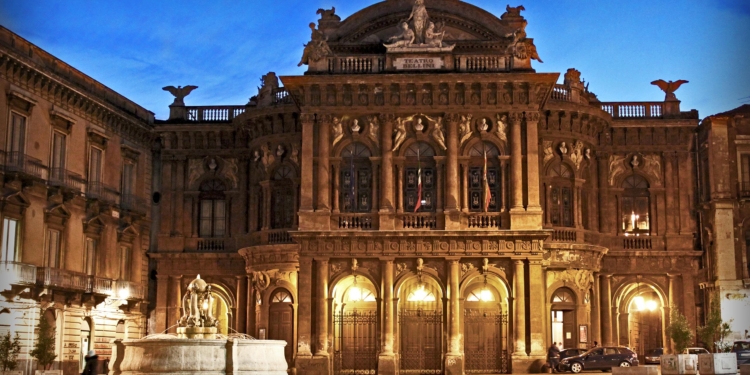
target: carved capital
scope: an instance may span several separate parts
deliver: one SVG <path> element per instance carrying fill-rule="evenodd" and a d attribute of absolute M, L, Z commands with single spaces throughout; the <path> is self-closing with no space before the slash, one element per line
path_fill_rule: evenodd
<path fill-rule="evenodd" d="M 511 122 L 515 125 L 519 125 L 522 121 L 524 116 L 523 112 L 510 112 L 508 116 Z"/>
<path fill-rule="evenodd" d="M 314 123 L 315 119 L 315 114 L 309 113 L 302 113 L 299 118 L 301 123 Z M 255 121 L 250 120 L 253 122 Z"/>
<path fill-rule="evenodd" d="M 329 114 L 321 114 L 323 115 L 318 115 L 317 118 L 318 123 L 327 125 L 332 123 L 333 121 L 334 116 Z"/>
<path fill-rule="evenodd" d="M 540 116 L 539 112 L 527 112 L 526 114 L 526 118 L 527 122 L 538 122 L 540 118 Z"/>

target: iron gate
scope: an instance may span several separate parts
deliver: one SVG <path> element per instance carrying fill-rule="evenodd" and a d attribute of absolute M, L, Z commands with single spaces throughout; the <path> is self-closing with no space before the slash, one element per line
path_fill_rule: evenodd
<path fill-rule="evenodd" d="M 466 309 L 464 320 L 465 325 L 464 333 L 465 373 L 508 373 L 508 315 L 495 311 L 483 311 L 475 309 Z"/>
<path fill-rule="evenodd" d="M 400 334 L 400 374 L 442 374 L 442 343 L 443 317 L 441 311 L 410 310 L 412 311 L 403 311 L 399 314 Z"/>
<path fill-rule="evenodd" d="M 339 375 L 372 375 L 376 374 L 377 356 L 377 316 L 375 312 L 361 312 L 356 311 L 334 313 L 335 346 L 334 351 L 334 374 Z"/>

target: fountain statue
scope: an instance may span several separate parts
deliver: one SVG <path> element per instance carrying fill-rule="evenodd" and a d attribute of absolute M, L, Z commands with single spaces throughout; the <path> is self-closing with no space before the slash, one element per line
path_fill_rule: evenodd
<path fill-rule="evenodd" d="M 183 298 L 182 305 L 183 315 L 179 321 L 178 336 L 182 338 L 192 338 L 214 339 L 217 332 L 218 320 L 212 316 L 215 301 L 211 291 L 211 286 L 209 285 L 197 275 L 197 278 L 190 283 L 187 288 L 187 292 Z"/>

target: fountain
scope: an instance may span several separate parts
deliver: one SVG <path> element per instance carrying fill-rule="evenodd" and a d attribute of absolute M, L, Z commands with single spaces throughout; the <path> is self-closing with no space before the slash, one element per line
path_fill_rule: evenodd
<path fill-rule="evenodd" d="M 231 335 L 226 337 L 217 333 L 218 320 L 212 316 L 214 298 L 210 286 L 198 276 L 189 285 L 182 302 L 183 315 L 179 321 L 176 335 L 170 334 L 158 334 L 135 340 L 114 340 L 109 375 L 176 374 L 195 374 L 218 375 L 228 374 L 267 375 L 287 375 L 287 364 L 284 354 L 285 340 L 258 340 L 246 335 Z"/>

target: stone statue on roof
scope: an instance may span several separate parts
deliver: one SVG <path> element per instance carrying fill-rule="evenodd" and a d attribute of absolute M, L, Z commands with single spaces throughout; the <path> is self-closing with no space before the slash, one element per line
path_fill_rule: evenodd
<path fill-rule="evenodd" d="M 407 47 L 413 45 L 415 40 L 415 33 L 410 29 L 407 22 L 401 22 L 401 33 L 388 39 L 388 44 L 384 44 L 387 48 L 396 47 Z"/>
<path fill-rule="evenodd" d="M 310 62 L 317 62 L 333 53 L 327 43 L 328 39 L 321 31 L 316 29 L 315 23 L 310 23 L 309 26 L 311 30 L 311 41 L 304 45 L 305 46 L 301 60 L 298 64 L 299 67 L 304 64 L 308 66 Z"/>
<path fill-rule="evenodd" d="M 424 4 L 424 0 L 415 0 L 411 13 L 409 17 L 405 22 L 413 21 L 414 28 L 415 38 L 417 44 L 425 44 L 425 26 L 427 26 L 427 21 L 429 17 L 427 13 L 426 8 Z"/>

